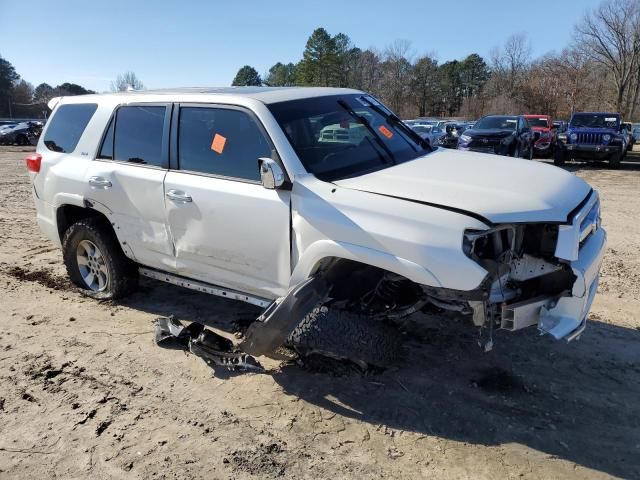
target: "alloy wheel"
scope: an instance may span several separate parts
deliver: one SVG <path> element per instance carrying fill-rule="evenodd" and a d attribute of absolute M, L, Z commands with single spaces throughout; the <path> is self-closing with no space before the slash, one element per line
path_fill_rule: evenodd
<path fill-rule="evenodd" d="M 77 265 L 81 276 L 86 286 L 91 290 L 97 292 L 103 291 L 108 287 L 109 281 L 109 270 L 105 262 L 101 251 L 94 243 L 88 240 L 82 240 L 78 245 L 76 252 Z"/>

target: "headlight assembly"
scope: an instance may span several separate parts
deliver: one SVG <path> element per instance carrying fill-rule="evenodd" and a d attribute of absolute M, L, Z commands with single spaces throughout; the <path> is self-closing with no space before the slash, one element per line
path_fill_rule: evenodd
<path fill-rule="evenodd" d="M 466 143 L 470 142 L 472 139 L 471 137 L 463 134 L 459 137 L 461 142 Z"/>
<path fill-rule="evenodd" d="M 611 135 L 607 134 L 606 133 L 603 137 L 603 141 L 605 142 L 609 142 L 611 139 Z"/>
<path fill-rule="evenodd" d="M 577 141 L 578 137 L 579 136 L 575 133 L 572 133 L 570 136 L 571 141 Z"/>

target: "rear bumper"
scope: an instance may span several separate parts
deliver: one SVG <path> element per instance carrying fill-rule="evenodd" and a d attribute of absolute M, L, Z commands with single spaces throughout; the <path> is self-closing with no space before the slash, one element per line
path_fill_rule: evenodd
<path fill-rule="evenodd" d="M 578 259 L 570 263 L 572 270 L 576 277 L 570 296 L 564 296 L 541 307 L 538 327 L 541 332 L 551 334 L 554 338 L 572 340 L 581 334 L 586 325 L 586 319 L 594 299 L 598 285 L 600 269 L 606 245 L 606 231 L 600 228 L 586 239 L 580 250 Z"/>

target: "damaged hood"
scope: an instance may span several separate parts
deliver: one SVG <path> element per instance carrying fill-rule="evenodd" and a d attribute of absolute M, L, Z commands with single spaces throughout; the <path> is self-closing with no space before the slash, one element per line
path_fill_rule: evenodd
<path fill-rule="evenodd" d="M 534 161 L 463 151 L 439 149 L 432 153 L 408 162 L 358 177 L 336 181 L 335 184 L 341 187 L 424 203 L 483 217 L 493 223 L 550 222 L 566 222 L 570 213 L 584 200 L 591 190 L 590 186 L 579 178 L 559 168 Z"/>

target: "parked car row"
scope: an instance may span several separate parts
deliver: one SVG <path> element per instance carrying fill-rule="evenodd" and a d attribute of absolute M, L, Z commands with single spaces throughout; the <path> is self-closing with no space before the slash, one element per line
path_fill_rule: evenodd
<path fill-rule="evenodd" d="M 423 118 L 425 119 L 418 119 L 406 120 L 405 123 L 409 126 L 432 146 L 440 146 L 446 148 L 457 148 L 459 136 L 475 122 L 464 122 L 449 120 Z"/>
<path fill-rule="evenodd" d="M 28 122 L 12 123 L 6 123 L 0 126 L 0 145 L 36 145 L 45 123 L 41 121 L 26 121 Z"/>
<path fill-rule="evenodd" d="M 608 161 L 611 168 L 619 168 L 620 163 L 627 153 L 640 138 L 640 124 L 623 123 L 619 114 L 602 112 L 578 112 L 573 114 L 569 121 L 554 120 L 548 115 L 488 115 L 475 122 L 459 122 L 431 119 L 420 119 L 405 121 L 409 126 L 432 145 L 471 151 L 530 159 L 535 158 L 553 158 L 556 165 L 561 165 L 573 158 Z"/>

